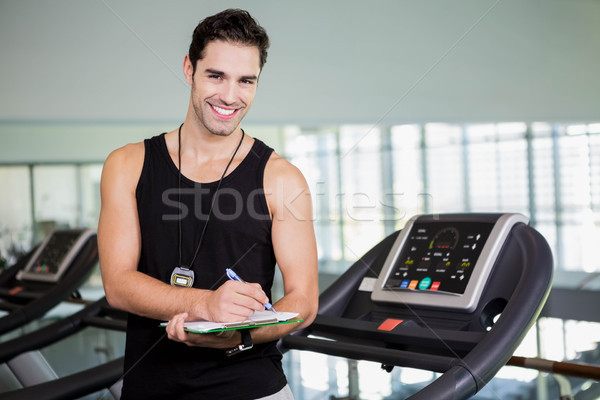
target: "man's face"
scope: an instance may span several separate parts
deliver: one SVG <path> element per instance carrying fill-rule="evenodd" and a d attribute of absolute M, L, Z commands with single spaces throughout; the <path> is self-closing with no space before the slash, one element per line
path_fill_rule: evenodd
<path fill-rule="evenodd" d="M 197 119 L 208 131 L 216 135 L 225 136 L 229 135 L 240 126 L 242 120 L 249 110 L 255 96 L 260 70 L 260 57 L 258 48 L 254 46 L 246 46 L 218 40 L 208 43 L 204 50 L 204 58 L 197 60 L 196 72 L 192 75 L 190 62 L 187 57 L 184 66 L 187 81 L 192 85 L 191 100 Z"/>

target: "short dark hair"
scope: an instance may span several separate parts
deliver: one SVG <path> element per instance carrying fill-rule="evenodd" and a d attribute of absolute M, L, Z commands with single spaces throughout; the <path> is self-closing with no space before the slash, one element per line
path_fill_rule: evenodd
<path fill-rule="evenodd" d="M 261 70 L 266 62 L 269 45 L 269 39 L 266 32 L 252 17 L 247 11 L 238 9 L 228 9 L 206 18 L 200 22 L 194 31 L 188 54 L 195 73 L 197 60 L 204 58 L 203 52 L 207 44 L 216 40 L 228 41 L 232 43 L 258 47 L 260 56 L 260 66 Z"/>

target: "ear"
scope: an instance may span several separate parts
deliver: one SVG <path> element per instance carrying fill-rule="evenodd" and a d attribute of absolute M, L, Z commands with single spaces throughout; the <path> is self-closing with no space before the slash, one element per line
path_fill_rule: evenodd
<path fill-rule="evenodd" d="M 194 69 L 191 61 L 188 54 L 184 57 L 183 67 L 183 71 L 186 81 L 189 85 L 192 85 L 193 81 L 193 77 Z"/>

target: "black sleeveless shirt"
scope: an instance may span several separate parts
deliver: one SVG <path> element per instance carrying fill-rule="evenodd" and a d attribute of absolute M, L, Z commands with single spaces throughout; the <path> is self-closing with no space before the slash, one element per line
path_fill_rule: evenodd
<path fill-rule="evenodd" d="M 273 150 L 257 139 L 243 161 L 223 179 L 195 263 L 190 266 L 202 232 L 218 182 L 199 184 L 182 175 L 180 190 L 178 186 L 179 172 L 167 150 L 164 134 L 145 140 L 145 159 L 136 194 L 142 241 L 138 270 L 167 283 L 175 266 L 179 265 L 179 233 L 178 220 L 181 216 L 182 263 L 195 271 L 194 287 L 214 290 L 226 281 L 225 268 L 232 267 L 246 281 L 260 283 L 269 298 L 274 276 L 275 259 L 271 238 L 271 221 L 268 210 L 263 185 L 264 168 Z M 248 399 L 266 396 L 277 392 L 287 384 L 281 363 L 281 354 L 276 347 L 276 342 L 257 345 L 252 349 L 227 358 L 223 350 L 193 347 L 169 340 L 158 321 L 130 314 L 128 319 L 122 399 Z"/>

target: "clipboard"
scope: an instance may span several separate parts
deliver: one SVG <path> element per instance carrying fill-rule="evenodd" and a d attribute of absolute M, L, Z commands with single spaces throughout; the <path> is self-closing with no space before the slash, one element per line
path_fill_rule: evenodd
<path fill-rule="evenodd" d="M 298 318 L 299 313 L 281 312 L 274 312 L 266 310 L 264 311 L 257 311 L 247 319 L 242 321 L 232 322 L 193 321 L 188 321 L 184 323 L 184 330 L 193 333 L 214 333 L 224 331 L 242 329 L 248 329 L 258 327 L 302 322 L 303 319 Z M 159 325 L 164 328 L 168 322 L 164 322 Z"/>

